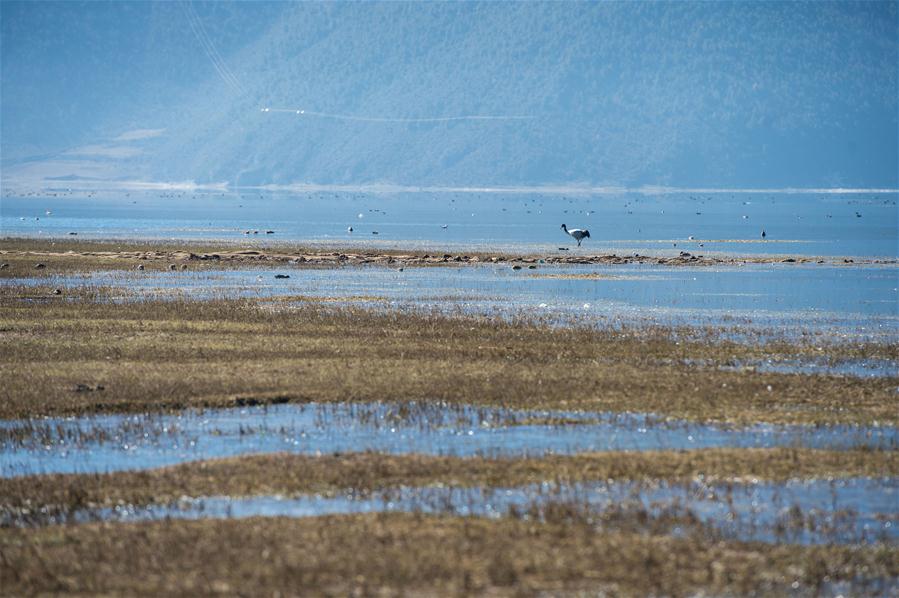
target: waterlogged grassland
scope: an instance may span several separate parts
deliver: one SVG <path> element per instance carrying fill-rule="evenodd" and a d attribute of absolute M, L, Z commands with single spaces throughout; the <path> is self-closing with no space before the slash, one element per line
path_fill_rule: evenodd
<path fill-rule="evenodd" d="M 437 400 L 518 408 L 648 412 L 700 421 L 803 423 L 896 423 L 897 378 L 860 379 L 851 377 L 758 372 L 747 369 L 723 370 L 713 366 L 772 356 L 816 353 L 816 347 L 780 343 L 762 346 L 711 340 L 686 340 L 676 331 L 660 327 L 618 330 L 558 328 L 531 322 L 510 322 L 497 319 L 370 311 L 308 302 L 287 307 L 257 300 L 181 300 L 108 301 L 108 289 L 77 290 L 58 297 L 49 290 L 3 284 L 0 289 L 0 418 L 115 412 L 138 412 L 290 401 L 362 401 Z M 896 359 L 897 345 L 874 345 L 878 357 Z M 865 345 L 844 347 L 847 356 L 858 352 L 871 356 Z"/>
<path fill-rule="evenodd" d="M 63 513 L 91 507 L 161 504 L 187 497 L 319 494 L 326 495 L 350 490 L 368 492 L 403 486 L 417 487 L 438 484 L 457 487 L 503 488 L 550 482 L 560 484 L 588 481 L 649 480 L 689 481 L 701 476 L 705 482 L 870 477 L 899 477 L 899 453 L 892 451 L 851 450 L 839 451 L 796 449 L 708 449 L 687 451 L 614 452 L 512 459 L 462 458 L 416 455 L 391 455 L 372 453 L 314 456 L 271 454 L 194 462 L 159 469 L 101 474 L 53 474 L 0 479 L 0 512 L 13 515 L 27 509 L 35 513 L 50 510 Z"/>
<path fill-rule="evenodd" d="M 896 450 L 724 449 L 612 452 L 520 458 L 453 457 L 351 453 L 316 456 L 269 454 L 199 461 L 155 469 L 104 474 L 52 474 L 0 479 L 0 517 L 27 527 L 0 528 L 0 595 L 74 592 L 81 594 L 516 594 L 600 592 L 616 595 L 890 593 L 899 579 L 899 549 L 889 542 L 818 546 L 742 542 L 694 516 L 691 504 L 589 511 L 575 502 L 553 503 L 539 512 L 511 511 L 495 519 L 452 515 L 393 514 L 45 524 L 89 508 L 172 503 L 184 497 L 297 495 L 389 491 L 400 487 L 503 488 L 588 481 L 723 481 L 859 478 L 886 487 L 899 476 Z M 116 269 L 212 268 L 279 265 L 304 253 L 304 267 L 408 259 L 392 251 L 352 257 L 298 248 L 171 246 L 163 244 L 8 241 L 2 243 L 0 299 L 0 419 L 108 413 L 140 413 L 289 402 L 410 401 L 572 411 L 648 412 L 695 421 L 897 425 L 899 377 L 868 378 L 764 372 L 740 365 L 766 359 L 899 359 L 899 346 L 892 344 L 821 344 L 819 336 L 807 341 L 731 342 L 710 331 L 658 327 L 562 328 L 537 321 L 361 309 L 320 298 L 192 300 L 186 295 L 153 299 L 123 288 L 30 286 L 16 284 L 16 277 Z M 47 431 L 39 420 L 7 431 L 4 442 L 27 444 Z M 797 510 L 794 525 L 827 527 L 843 513 Z M 416 257 L 420 265 L 455 263 L 453 259 Z M 218 252 L 231 258 L 190 258 Z"/>
<path fill-rule="evenodd" d="M 572 510 L 561 509 L 542 522 L 511 518 L 493 519 L 395 514 L 332 516 L 298 519 L 268 518 L 58 526 L 34 530 L 0 529 L 0 573 L 5 594 L 73 592 L 95 594 L 328 594 L 526 594 L 587 591 L 626 595 L 748 594 L 817 593 L 831 584 L 852 581 L 854 594 L 866 593 L 866 584 L 883 594 L 899 571 L 899 551 L 892 547 L 782 546 L 708 540 L 693 534 L 678 538 L 632 531 L 597 531 L 595 525 Z"/>

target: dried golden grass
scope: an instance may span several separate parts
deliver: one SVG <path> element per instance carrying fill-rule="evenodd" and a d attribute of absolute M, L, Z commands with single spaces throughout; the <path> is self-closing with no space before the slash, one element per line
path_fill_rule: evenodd
<path fill-rule="evenodd" d="M 304 519 L 262 518 L 235 520 L 169 521 L 135 524 L 93 524 L 51 527 L 37 530 L 0 529 L 0 576 L 3 595 L 50 593 L 173 595 L 236 594 L 240 595 L 457 594 L 526 594 L 572 592 L 605 592 L 622 595 L 686 595 L 699 592 L 718 595 L 779 594 L 798 589 L 813 595 L 828 581 L 853 581 L 853 594 L 865 593 L 865 583 L 895 577 L 899 571 L 899 551 L 895 547 L 779 546 L 732 542 L 705 542 L 692 537 L 677 538 L 626 532 L 604 532 L 576 518 L 539 523 L 507 518 L 497 520 L 394 514 L 316 517 Z"/>
<path fill-rule="evenodd" d="M 104 300 L 104 289 L 75 290 L 58 297 L 39 289 L 4 284 L 0 292 L 0 418 L 230 406 L 241 402 L 308 401 L 438 400 L 510 407 L 652 412 L 681 418 L 735 422 L 896 423 L 895 378 L 867 379 L 831 376 L 717 370 L 717 364 L 806 350 L 786 344 L 759 346 L 716 341 L 686 340 L 665 328 L 627 330 L 561 329 L 532 323 L 346 308 L 304 302 L 293 309 L 273 309 L 270 303 L 253 300 L 151 300 L 124 302 Z M 105 387 L 103 392 L 73 392 L 78 384 Z M 710 368 L 686 364 L 708 361 Z"/>

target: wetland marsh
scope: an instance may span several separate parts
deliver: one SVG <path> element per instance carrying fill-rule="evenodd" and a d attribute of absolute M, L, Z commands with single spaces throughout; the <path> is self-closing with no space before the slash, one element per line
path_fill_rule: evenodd
<path fill-rule="evenodd" d="M 0 596 L 468 597 L 899 598 L 899 49 L 897 0 L 805 2 L 565 2 L 79 1 L 0 0 Z"/>
<path fill-rule="evenodd" d="M 171 545 L 185 534 L 198 534 L 197 544 L 228 541 L 231 559 L 255 548 L 290 560 L 267 557 L 255 573 L 269 589 L 291 580 L 343 589 L 366 585 L 396 592 L 415 587 L 464 593 L 614 587 L 620 592 L 762 591 L 890 593 L 897 575 L 898 390 L 894 264 L 759 262 L 756 258 L 696 266 L 690 261 L 621 264 L 604 257 L 587 264 L 547 263 L 539 257 L 477 255 L 481 265 L 444 259 L 421 263 L 396 251 L 369 255 L 370 265 L 300 248 L 256 251 L 237 248 L 14 240 L 1 250 L 8 267 L 0 272 L 0 417 L 0 566 L 15 592 L 69 589 L 133 592 L 126 570 L 178 592 L 240 588 L 240 568 L 196 561 Z M 363 536 L 407 546 L 416 558 L 393 556 L 391 573 L 377 573 L 375 561 L 336 560 L 315 552 L 316 570 L 297 569 L 294 543 L 271 532 L 271 525 L 318 537 L 319 550 L 338 552 Z M 183 562 L 140 566 L 126 558 L 98 568 L 84 554 L 110 554 L 138 533 L 142 551 L 172 550 Z M 644 568 L 667 572 L 673 547 L 696 559 L 656 586 L 622 573 L 640 558 Z M 424 579 L 410 572 L 428 562 L 437 541 L 455 553 L 452 566 Z M 510 544 L 524 532 L 535 552 L 521 554 Z M 542 554 L 561 534 L 569 539 L 550 561 Z M 231 262 L 190 257 L 228 252 L 238 258 Z M 616 557 L 585 561 L 616 546 Z M 501 559 L 483 568 L 483 556 L 492 551 Z M 200 578 L 178 576 L 186 562 Z M 320 263 L 299 255 L 336 257 Z"/>

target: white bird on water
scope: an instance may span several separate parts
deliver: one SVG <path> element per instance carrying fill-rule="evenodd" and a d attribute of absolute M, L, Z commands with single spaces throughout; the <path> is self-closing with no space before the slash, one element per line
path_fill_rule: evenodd
<path fill-rule="evenodd" d="M 561 226 L 562 230 L 577 241 L 577 245 L 580 246 L 581 242 L 584 238 L 589 238 L 590 234 L 589 230 L 583 229 L 568 229 L 564 222 Z"/>

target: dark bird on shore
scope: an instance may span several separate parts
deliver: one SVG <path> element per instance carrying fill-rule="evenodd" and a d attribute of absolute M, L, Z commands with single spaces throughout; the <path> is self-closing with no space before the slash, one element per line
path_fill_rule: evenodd
<path fill-rule="evenodd" d="M 589 230 L 583 229 L 568 229 L 564 222 L 561 226 L 562 230 L 577 241 L 577 245 L 580 246 L 581 242 L 584 238 L 590 238 L 590 234 Z"/>

